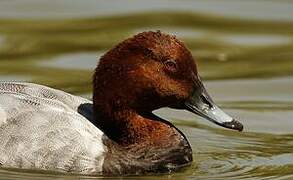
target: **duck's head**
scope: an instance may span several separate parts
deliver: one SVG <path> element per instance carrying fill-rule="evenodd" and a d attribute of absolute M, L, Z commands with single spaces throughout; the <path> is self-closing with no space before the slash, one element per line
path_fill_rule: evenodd
<path fill-rule="evenodd" d="M 185 109 L 217 124 L 224 127 L 241 131 L 243 127 L 240 123 L 232 118 L 217 107 L 205 89 L 198 74 L 196 63 L 190 52 L 180 40 L 173 36 L 158 32 L 144 32 L 124 41 L 105 54 L 101 59 L 94 75 L 94 96 L 93 98 L 95 110 L 101 111 L 110 117 L 115 112 L 131 109 L 138 113 L 148 113 L 156 109 L 164 107 L 168 107 L 180 109 Z"/>

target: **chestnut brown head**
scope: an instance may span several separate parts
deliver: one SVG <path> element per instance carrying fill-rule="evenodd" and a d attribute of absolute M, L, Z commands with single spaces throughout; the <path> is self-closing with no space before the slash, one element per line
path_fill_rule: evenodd
<path fill-rule="evenodd" d="M 94 106 L 98 109 L 102 109 L 110 113 L 116 109 L 129 108 L 139 112 L 149 112 L 162 107 L 171 107 L 189 110 L 214 122 L 222 126 L 234 129 L 242 130 L 240 124 L 221 111 L 213 102 L 207 93 L 198 75 L 195 61 L 190 52 L 183 43 L 173 36 L 159 32 L 161 31 L 153 32 L 144 32 L 124 41 L 105 54 L 101 59 L 94 75 L 94 98 L 93 96 Z M 215 116 L 214 113 L 219 113 L 219 117 Z"/>

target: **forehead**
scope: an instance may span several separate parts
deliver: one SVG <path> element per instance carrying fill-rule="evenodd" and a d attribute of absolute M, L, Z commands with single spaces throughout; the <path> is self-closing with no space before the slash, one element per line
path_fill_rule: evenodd
<path fill-rule="evenodd" d="M 148 32 L 137 35 L 135 38 L 138 42 L 135 42 L 138 44 L 143 48 L 147 49 L 151 51 L 155 54 L 163 57 L 167 57 L 177 59 L 186 59 L 186 58 L 190 59 L 191 55 L 190 53 L 181 41 L 180 41 L 174 36 L 173 36 L 159 32 Z"/>

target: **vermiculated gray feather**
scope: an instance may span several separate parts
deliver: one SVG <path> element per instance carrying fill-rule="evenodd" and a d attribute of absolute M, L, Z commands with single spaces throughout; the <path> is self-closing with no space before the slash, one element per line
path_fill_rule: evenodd
<path fill-rule="evenodd" d="M 101 140 L 103 132 L 93 125 L 83 116 L 76 111 L 81 104 L 92 102 L 80 97 L 74 96 L 64 92 L 43 86 L 29 83 L 0 82 L 0 163 L 2 167 L 7 167 L 31 169 L 56 170 L 65 172 L 88 173 L 98 173 L 102 171 L 102 166 L 104 159 L 105 148 Z"/>

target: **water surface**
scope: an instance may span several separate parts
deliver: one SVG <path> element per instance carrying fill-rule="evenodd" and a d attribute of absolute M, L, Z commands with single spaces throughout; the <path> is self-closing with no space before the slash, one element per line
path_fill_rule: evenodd
<path fill-rule="evenodd" d="M 32 80 L 32 78 L 28 76 L 18 75 L 0 75 L 0 81 L 8 81 L 23 82 L 28 82 Z"/>
<path fill-rule="evenodd" d="M 230 17 L 231 16 L 241 18 L 263 20 L 293 21 L 292 3 L 284 0 L 280 1 L 260 1 L 248 0 L 244 1 L 238 0 L 223 0 L 219 1 L 209 0 L 199 0 L 195 1 L 189 0 L 178 1 L 174 0 L 170 1 L 166 0 L 159 0 L 161 1 L 151 0 L 147 1 L 139 0 L 134 1 L 130 0 L 125 0 L 122 2 L 118 2 L 111 0 L 106 3 L 101 0 L 98 1 L 94 0 L 87 0 L 85 3 L 77 0 L 66 0 L 50 2 L 41 2 L 37 0 L 17 0 L 11 1 L 5 0 L 1 3 L 0 12 L 0 16 L 8 18 L 26 17 L 27 18 L 55 18 L 90 17 L 98 15 L 107 15 L 133 13 L 144 11 L 191 11 L 226 16 Z"/>
<path fill-rule="evenodd" d="M 96 52 L 92 53 L 79 53 L 67 54 L 55 57 L 56 58 L 49 60 L 51 61 L 42 61 L 38 64 L 41 66 L 57 68 L 66 69 L 76 69 L 95 70 L 93 69 L 97 66 L 99 58 L 100 58 L 103 53 L 99 52 Z"/>
<path fill-rule="evenodd" d="M 161 30 L 175 35 L 185 42 L 198 62 L 200 73 L 209 92 L 216 102 L 227 112 L 244 124 L 244 132 L 238 132 L 222 128 L 213 124 L 186 111 L 173 110 L 166 108 L 158 110 L 155 113 L 175 124 L 187 137 L 192 146 L 194 159 L 192 166 L 175 173 L 153 176 L 127 177 L 115 177 L 119 179 L 226 179 L 293 179 L 293 55 L 292 51 L 293 47 L 293 3 L 289 1 L 259 1 L 221 0 L 217 1 L 207 0 L 192 1 L 188 0 L 180 1 L 175 0 L 169 1 L 125 1 L 121 3 L 114 1 L 73 1 L 65 0 L 41 2 L 34 0 L 19 0 L 11 1 L 5 0 L 0 2 L 0 81 L 25 81 L 43 84 L 91 99 L 91 83 L 92 71 L 98 62 L 98 57 L 122 40 L 138 32 L 149 30 Z M 28 170 L 6 169 L 0 169 L 0 179 L 99 179 L 104 177 L 98 176 L 83 176 L 63 174 L 52 172 L 39 172 Z"/>

